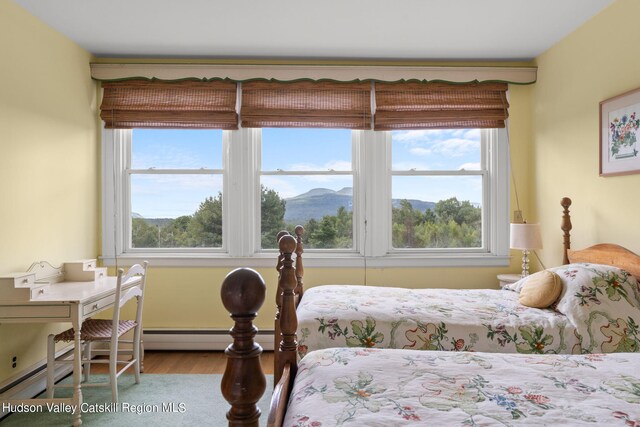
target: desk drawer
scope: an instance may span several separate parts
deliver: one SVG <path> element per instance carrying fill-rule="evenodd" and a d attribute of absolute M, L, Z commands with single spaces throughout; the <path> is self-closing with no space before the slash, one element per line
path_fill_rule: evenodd
<path fill-rule="evenodd" d="M 30 290 L 31 296 L 31 300 L 37 299 L 37 298 L 48 294 L 50 286 L 49 284 L 31 288 Z"/>
<path fill-rule="evenodd" d="M 101 299 L 85 304 L 82 309 L 83 316 L 88 316 L 94 313 L 102 310 L 106 307 L 113 306 L 115 299 L 115 295 L 111 295 Z"/>

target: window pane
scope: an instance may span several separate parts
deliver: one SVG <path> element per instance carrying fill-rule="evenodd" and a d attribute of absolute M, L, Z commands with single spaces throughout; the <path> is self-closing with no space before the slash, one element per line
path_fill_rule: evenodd
<path fill-rule="evenodd" d="M 132 169 L 146 169 L 150 168 L 163 169 L 198 169 L 202 168 L 217 169 L 222 169 L 222 130 L 162 129 L 132 129 Z"/>
<path fill-rule="evenodd" d="M 469 170 L 481 170 L 480 129 L 440 129 L 438 130 L 424 130 L 392 131 L 392 170 L 458 170 L 462 169 Z"/>
<path fill-rule="evenodd" d="M 392 232 L 394 248 L 478 248 L 482 246 L 482 177 L 478 176 L 394 176 L 392 180 Z"/>
<path fill-rule="evenodd" d="M 132 248 L 143 248 L 222 247 L 222 175 L 131 175 L 131 186 Z"/>
<path fill-rule="evenodd" d="M 289 171 L 324 171 L 332 169 L 338 171 L 350 171 L 352 167 L 352 148 L 351 130 L 345 129 L 292 129 L 262 128 L 262 170 L 271 171 L 279 169 Z"/>
<path fill-rule="evenodd" d="M 276 248 L 276 234 L 284 228 L 292 232 L 296 225 L 303 225 L 305 229 L 304 240 L 305 248 L 341 249 L 353 247 L 353 234 L 352 215 L 353 201 L 352 176 L 330 176 L 324 175 L 302 176 L 278 175 L 278 176 L 262 176 L 262 232 L 261 236 L 262 248 Z"/>

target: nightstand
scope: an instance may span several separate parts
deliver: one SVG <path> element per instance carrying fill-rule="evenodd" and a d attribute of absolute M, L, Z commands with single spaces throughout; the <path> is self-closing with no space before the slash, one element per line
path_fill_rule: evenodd
<path fill-rule="evenodd" d="M 505 286 L 509 284 L 511 284 L 521 279 L 521 275 L 519 274 L 498 274 L 497 277 L 501 290 Z"/>

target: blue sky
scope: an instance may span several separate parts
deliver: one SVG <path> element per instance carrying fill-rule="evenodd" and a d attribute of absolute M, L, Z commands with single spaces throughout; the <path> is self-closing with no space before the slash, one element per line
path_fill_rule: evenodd
<path fill-rule="evenodd" d="M 330 170 L 343 171 L 351 169 L 351 130 L 296 129 L 263 129 L 262 144 L 262 170 L 326 171 Z M 222 165 L 222 131 L 210 130 L 166 130 L 135 129 L 133 133 L 132 169 L 220 169 Z M 421 130 L 417 131 L 393 131 L 392 136 L 392 169 L 440 170 L 480 169 L 480 134 L 478 130 Z M 132 211 L 148 218 L 159 217 L 174 217 L 193 214 L 204 198 L 217 195 L 222 189 L 222 175 L 184 175 L 175 176 L 167 175 L 137 175 L 132 178 Z M 481 202 L 481 179 L 477 177 L 392 177 L 393 198 L 406 198 L 435 201 L 454 196 L 461 200 Z M 262 184 L 274 189 L 285 199 L 319 187 L 337 190 L 352 186 L 351 176 L 262 176 Z"/>

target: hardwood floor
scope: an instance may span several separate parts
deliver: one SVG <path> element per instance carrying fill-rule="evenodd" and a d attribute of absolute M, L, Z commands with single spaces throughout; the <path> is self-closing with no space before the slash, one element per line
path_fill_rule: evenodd
<path fill-rule="evenodd" d="M 144 374 L 223 374 L 226 366 L 226 357 L 223 351 L 160 351 L 146 350 L 144 360 Z M 264 351 L 261 356 L 263 370 L 265 374 L 273 374 L 273 352 L 268 352 Z M 108 365 L 104 364 L 91 365 L 91 369 L 93 373 L 108 373 Z"/>

